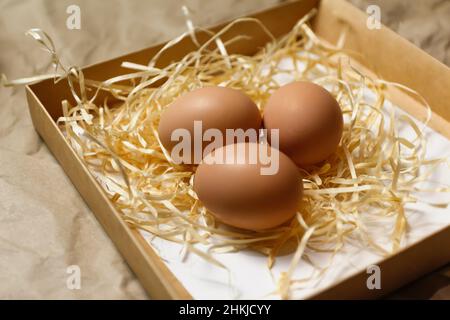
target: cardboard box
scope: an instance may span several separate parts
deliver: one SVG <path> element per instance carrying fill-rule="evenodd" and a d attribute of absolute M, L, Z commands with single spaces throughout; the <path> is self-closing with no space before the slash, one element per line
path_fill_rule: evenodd
<path fill-rule="evenodd" d="M 367 16 L 343 0 L 305 0 L 286 4 L 254 15 L 277 37 L 289 32 L 296 22 L 314 7 L 318 7 L 318 13 L 313 22 L 313 29 L 321 38 L 331 43 L 335 43 L 343 28 L 347 28 L 346 48 L 359 52 L 363 58 L 360 62 L 368 70 L 387 80 L 403 84 L 421 93 L 429 103 L 433 111 L 431 127 L 450 139 L 450 69 L 417 48 L 393 32 L 384 27 L 379 30 L 369 30 L 366 26 Z M 152 298 L 161 299 L 191 299 L 191 296 L 139 233 L 128 226 L 122 219 L 84 163 L 70 146 L 56 124 L 56 120 L 62 115 L 61 101 L 71 96 L 66 80 L 56 84 L 49 79 L 26 87 L 30 112 L 35 127 L 115 244 Z M 383 260 L 379 265 L 382 271 L 384 287 L 380 290 L 368 290 L 366 284 L 367 274 L 362 272 L 337 283 L 310 298 L 374 298 L 385 294 L 450 261 L 450 225 L 418 243 L 403 249 L 398 253 Z M 85 78 L 102 81 L 125 72 L 120 66 L 122 60 L 145 64 L 165 44 L 159 44 L 147 49 L 84 68 Z M 232 29 L 224 36 L 224 40 L 240 33 L 251 35 L 252 41 L 234 43 L 228 51 L 252 55 L 270 39 L 253 24 L 244 24 Z M 415 98 L 400 91 L 390 90 L 390 100 L 416 117 L 421 117 L 427 111 Z M 159 61 L 160 66 L 181 58 L 196 47 L 187 37 L 163 55 Z M 211 28 L 218 31 L 224 24 Z M 198 34 L 199 40 L 204 40 L 204 35 Z"/>

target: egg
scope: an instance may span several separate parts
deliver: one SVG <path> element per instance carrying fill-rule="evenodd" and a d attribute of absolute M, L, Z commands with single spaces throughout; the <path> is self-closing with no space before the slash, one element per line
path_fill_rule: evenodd
<path fill-rule="evenodd" d="M 341 139 L 343 130 L 343 117 L 341 109 L 335 98 L 324 88 L 314 83 L 299 81 L 282 86 L 272 94 L 264 108 L 263 123 L 268 132 L 268 141 L 271 142 L 271 129 L 279 129 L 279 149 L 291 158 L 298 166 L 302 167 L 319 163 L 326 159 L 335 152 Z"/>
<path fill-rule="evenodd" d="M 254 102 L 246 95 L 240 91 L 234 89 L 223 87 L 206 87 L 194 90 L 180 97 L 167 107 L 161 115 L 158 130 L 159 137 L 163 146 L 170 152 L 178 142 L 172 135 L 176 129 L 185 129 L 190 133 L 192 156 L 181 155 L 184 163 L 190 162 L 198 164 L 201 160 L 203 155 L 194 158 L 194 149 L 195 143 L 201 143 L 200 148 L 202 152 L 209 143 L 206 141 L 194 140 L 200 136 L 201 140 L 203 133 L 209 129 L 218 129 L 224 138 L 226 137 L 226 129 L 241 129 L 246 130 L 250 129 L 259 130 L 262 122 L 260 111 Z M 200 129 L 193 126 L 198 124 L 202 127 Z M 226 144 L 225 138 L 220 146 Z"/>
<path fill-rule="evenodd" d="M 303 192 L 302 178 L 296 165 L 289 157 L 266 144 L 250 143 L 238 143 L 224 146 L 213 151 L 205 157 L 195 173 L 193 187 L 199 199 L 203 204 L 216 218 L 224 223 L 234 227 L 250 230 L 263 230 L 276 227 L 291 219 L 297 212 Z M 256 155 L 266 153 L 266 157 Z"/>

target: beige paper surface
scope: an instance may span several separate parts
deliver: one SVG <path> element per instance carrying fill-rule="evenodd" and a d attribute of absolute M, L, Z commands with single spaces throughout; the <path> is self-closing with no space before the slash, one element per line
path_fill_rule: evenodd
<path fill-rule="evenodd" d="M 28 112 L 23 88 L 6 89 L 0 88 L 0 298 L 107 298 L 121 299 L 148 298 L 142 288 L 56 161 L 34 131 Z M 2 0 L 0 4 L 0 71 L 13 78 L 42 74 L 51 70 L 48 66 L 49 57 L 30 39 L 23 35 L 28 28 L 39 27 L 48 32 L 52 37 L 65 65 L 86 65 L 133 51 L 170 38 L 186 30 L 184 19 L 179 8 L 181 1 L 169 0 L 135 1 L 76 1 L 81 10 L 81 30 L 68 30 L 66 26 L 66 8 L 75 1 L 11 1 Z M 355 1 L 363 10 L 369 3 L 381 5 L 384 22 L 443 61 L 449 63 L 450 4 L 444 0 L 422 1 L 409 13 L 405 13 L 407 1 Z M 224 0 L 202 1 L 186 1 L 197 24 L 205 25 L 267 7 L 278 0 Z M 410 288 L 399 293 L 395 297 L 416 296 L 424 298 L 450 298 L 448 276 L 441 272 L 416 283 Z M 79 265 L 81 272 L 81 290 L 69 290 L 66 284 L 68 278 L 67 267 L 72 265 Z"/>

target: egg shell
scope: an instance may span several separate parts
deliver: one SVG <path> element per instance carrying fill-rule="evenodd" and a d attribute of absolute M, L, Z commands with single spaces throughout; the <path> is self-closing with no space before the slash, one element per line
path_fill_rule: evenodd
<path fill-rule="evenodd" d="M 224 137 L 226 136 L 226 129 L 252 129 L 259 130 L 261 126 L 262 120 L 261 114 L 255 103 L 246 95 L 240 91 L 234 89 L 223 87 L 206 87 L 194 90 L 180 97 L 165 109 L 160 118 L 158 132 L 161 142 L 166 149 L 170 151 L 179 142 L 171 140 L 171 136 L 174 130 L 181 128 L 186 129 L 190 132 L 192 151 L 194 147 L 194 121 L 202 121 L 202 132 L 210 128 L 219 129 Z M 202 150 L 203 150 L 209 142 L 202 142 Z"/>
<path fill-rule="evenodd" d="M 262 167 L 268 167 L 267 163 L 263 164 L 258 156 L 258 161 L 252 161 L 249 154 L 255 150 L 260 150 L 260 145 L 256 143 L 231 144 L 217 149 L 207 156 L 198 167 L 194 179 L 194 190 L 202 203 L 218 220 L 235 227 L 250 230 L 263 230 L 276 227 L 291 219 L 297 212 L 303 192 L 302 178 L 296 165 L 284 154 L 266 144 L 270 157 L 278 162 L 278 169 L 271 175 L 264 175 L 260 172 Z M 211 164 L 205 163 L 220 152 L 224 154 L 225 161 L 221 164 Z M 247 150 L 243 156 L 239 150 L 239 145 Z"/>
<path fill-rule="evenodd" d="M 299 81 L 282 86 L 273 93 L 265 106 L 263 118 L 264 126 L 268 131 L 268 140 L 271 141 L 270 129 L 279 129 L 279 149 L 291 158 L 300 167 L 316 164 L 326 159 L 335 152 L 341 139 L 343 130 L 343 117 L 341 109 L 337 101 L 325 88 L 310 82 Z"/>

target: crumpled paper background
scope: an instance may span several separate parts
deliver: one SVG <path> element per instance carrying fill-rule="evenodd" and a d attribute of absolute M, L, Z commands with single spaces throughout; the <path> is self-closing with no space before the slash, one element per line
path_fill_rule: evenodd
<path fill-rule="evenodd" d="M 69 298 L 126 299 L 144 299 L 148 297 L 139 283 L 63 171 L 34 130 L 28 111 L 23 87 L 0 89 L 0 299 L 65 299 Z M 0 71 L 12 79 L 49 72 L 49 57 L 31 39 L 24 36 L 25 31 L 34 27 L 42 28 L 50 34 L 65 65 L 87 65 L 140 49 L 171 38 L 186 30 L 185 22 L 180 7 L 184 2 L 191 10 L 194 21 L 200 25 L 206 25 L 268 7 L 280 0 L 223 0 L 201 1 L 154 0 L 150 1 L 102 0 L 95 1 L 79 0 L 22 0 L 0 0 Z M 381 6 L 381 21 L 449 66 L 450 62 L 450 2 L 445 0 L 423 0 L 411 2 L 407 0 L 351 0 L 364 11 L 369 3 Z M 450 299 L 450 266 L 427 276 L 394 294 L 390 298 L 421 298 Z M 66 8 L 74 3 L 81 8 L 81 30 L 69 30 L 66 26 Z M 72 265 L 79 265 L 81 273 L 81 290 L 70 290 L 67 285 L 68 276 L 67 268 Z"/>

